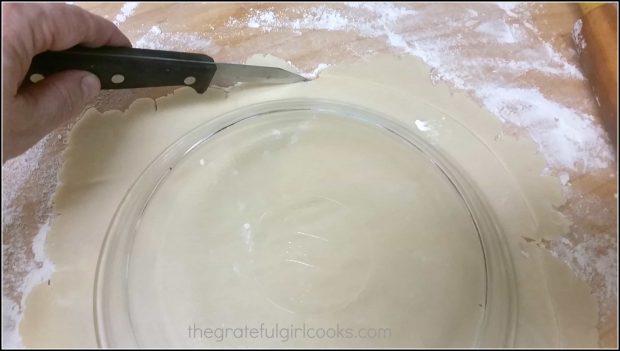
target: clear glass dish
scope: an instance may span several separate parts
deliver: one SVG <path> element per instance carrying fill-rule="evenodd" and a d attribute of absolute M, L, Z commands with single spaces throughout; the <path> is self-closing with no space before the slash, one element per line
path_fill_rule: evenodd
<path fill-rule="evenodd" d="M 110 224 L 98 263 L 95 293 L 95 318 L 98 343 L 103 347 L 355 347 L 512 346 L 516 316 L 516 295 L 513 267 L 500 230 L 488 205 L 458 164 L 414 131 L 378 113 L 354 106 L 325 100 L 284 100 L 259 104 L 233 111 L 203 124 L 174 143 L 152 162 L 128 191 Z M 350 328 L 358 337 L 287 337 L 240 337 L 199 336 L 198 331 L 246 328 L 278 328 L 273 324 L 294 328 Z M 361 329 L 390 333 L 390 337 L 359 337 Z M 444 291 L 459 291 L 457 299 L 446 299 Z"/>

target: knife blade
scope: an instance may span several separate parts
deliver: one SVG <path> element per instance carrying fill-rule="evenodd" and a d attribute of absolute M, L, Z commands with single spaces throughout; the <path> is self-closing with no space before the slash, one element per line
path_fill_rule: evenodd
<path fill-rule="evenodd" d="M 216 62 L 210 57 L 203 54 L 158 50 L 111 47 L 88 48 L 78 46 L 62 51 L 47 51 L 34 57 L 22 86 L 27 86 L 55 73 L 70 69 L 90 71 L 100 79 L 102 89 L 123 89 L 168 86 L 188 86 L 202 94 L 211 85 L 222 87 L 229 87 L 239 83 L 282 84 L 308 81 L 304 77 L 280 68 Z"/>

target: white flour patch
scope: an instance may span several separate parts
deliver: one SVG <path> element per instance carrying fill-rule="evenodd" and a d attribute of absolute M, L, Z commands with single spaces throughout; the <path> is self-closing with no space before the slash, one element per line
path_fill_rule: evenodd
<path fill-rule="evenodd" d="M 284 19 L 278 14 L 271 10 L 251 10 L 248 17 L 243 23 L 231 18 L 227 24 L 229 26 L 255 28 L 265 32 L 271 32 L 272 30 L 289 29 L 295 30 L 306 29 L 339 30 L 344 30 L 349 24 L 349 19 L 345 17 L 339 12 L 325 6 L 320 6 L 303 13 L 301 18 L 288 18 Z"/>
<path fill-rule="evenodd" d="M 603 169 L 613 160 L 613 152 L 606 142 L 604 130 L 595 123 L 592 116 L 580 114 L 573 110 L 548 99 L 536 88 L 515 88 L 490 84 L 478 87 L 475 93 L 483 102 L 487 109 L 504 120 L 527 130 L 532 138 L 539 146 L 539 151 L 545 155 L 550 166 L 556 168 L 583 169 Z"/>
<path fill-rule="evenodd" d="M 565 186 L 569 184 L 570 178 L 569 174 L 566 172 L 562 172 L 559 174 L 559 178 L 562 185 Z"/>
<path fill-rule="evenodd" d="M 322 63 L 318 65 L 317 66 L 313 71 L 309 72 L 299 72 L 301 73 L 299 74 L 308 79 L 314 79 L 318 77 L 320 73 L 320 72 L 324 70 L 330 66 L 329 64 Z"/>
<path fill-rule="evenodd" d="M 2 179 L 2 232 L 6 231 L 6 226 L 14 222 L 15 218 L 11 215 L 14 209 L 8 205 L 13 203 L 24 187 L 29 177 L 38 166 L 44 154 L 45 144 L 52 137 L 48 135 L 25 153 L 15 158 L 6 161 L 3 166 L 3 171 L 14 170 L 17 176 L 13 177 L 7 177 Z"/>
<path fill-rule="evenodd" d="M 521 40 L 523 35 L 520 28 L 518 24 L 510 25 L 503 21 L 499 20 L 497 21 L 485 22 L 476 27 L 475 31 L 483 34 L 491 39 L 493 39 L 499 43 L 506 44 L 512 44 L 516 43 Z"/>
<path fill-rule="evenodd" d="M 562 238 L 552 244 L 551 253 L 556 257 L 565 262 L 580 279 L 589 283 L 597 287 L 593 293 L 599 302 L 599 309 L 602 314 L 602 321 L 605 322 L 610 319 L 615 308 L 611 302 L 617 300 L 617 291 L 616 289 L 618 282 L 617 242 L 608 236 L 588 232 L 580 235 L 584 237 L 578 242 L 574 243 L 570 240 L 566 238 Z"/>
<path fill-rule="evenodd" d="M 585 79 L 582 73 L 579 68 L 574 65 L 569 63 L 563 56 L 556 51 L 550 43 L 546 42 L 542 42 L 542 47 L 545 53 L 544 57 L 548 58 L 550 60 L 550 64 L 554 67 L 561 68 L 564 73 L 565 71 L 564 77 L 569 78 L 579 79 L 581 80 Z"/>
<path fill-rule="evenodd" d="M 22 312 L 17 304 L 3 294 L 2 297 L 2 348 L 12 349 L 24 347 L 19 333 L 18 326 L 21 319 Z"/>
<path fill-rule="evenodd" d="M 499 2 L 494 4 L 503 10 L 508 16 L 513 17 L 518 17 L 518 16 L 514 11 L 522 5 L 522 3 L 514 2 Z"/>
<path fill-rule="evenodd" d="M 331 65 L 323 63 L 317 65 L 312 71 L 307 71 L 305 72 L 300 69 L 294 65 L 291 61 L 286 61 L 287 65 L 290 66 L 290 69 L 303 77 L 309 79 L 316 79 L 319 75 L 320 73 Z M 288 67 L 280 67 L 284 69 L 289 69 Z"/>
<path fill-rule="evenodd" d="M 573 40 L 576 45 L 577 49 L 579 52 L 583 51 L 586 47 L 587 45 L 585 40 L 582 34 L 582 29 L 583 23 L 581 19 L 577 20 L 573 28 L 572 35 Z"/>
<path fill-rule="evenodd" d="M 414 120 L 416 121 L 414 122 L 418 130 L 425 132 L 429 131 L 432 129 L 427 121 L 418 120 Z"/>
<path fill-rule="evenodd" d="M 3 330 L 2 328 L 3 338 L 2 346 L 9 348 L 23 348 L 23 346 L 18 326 L 23 316 L 23 311 L 26 306 L 26 299 L 33 288 L 51 278 L 54 271 L 54 265 L 47 257 L 44 250 L 46 238 L 50 228 L 49 219 L 40 228 L 32 243 L 32 252 L 34 256 L 34 261 L 27 261 L 24 257 L 23 264 L 30 266 L 27 273 L 19 285 L 19 292 L 21 292 L 21 298 L 20 305 L 3 294 L 2 297 L 3 313 L 2 318 Z M 2 245 L 3 257 L 7 255 L 10 245 Z"/>
<path fill-rule="evenodd" d="M 65 144 L 68 127 L 49 134 L 22 155 L 6 161 L 2 166 L 2 258 L 3 271 L 2 280 L 2 347 L 23 347 L 18 327 L 22 317 L 27 296 L 34 287 L 49 278 L 53 271 L 53 265 L 44 253 L 44 244 L 50 227 L 52 196 L 56 188 L 58 171 L 61 165 L 60 154 L 50 158 L 49 149 L 55 144 Z M 23 193 L 32 193 L 32 189 L 37 189 L 37 201 L 29 208 L 33 211 L 25 214 Z M 39 224 L 37 233 L 33 238 L 24 227 L 23 222 Z M 33 198 L 25 198 L 28 203 Z"/>
<path fill-rule="evenodd" d="M 214 44 L 210 38 L 206 37 L 200 33 L 192 32 L 166 32 L 158 25 L 153 26 L 135 42 L 135 47 L 139 48 L 167 50 L 190 51 L 212 55 L 216 54 L 221 50 L 218 46 Z"/>
<path fill-rule="evenodd" d="M 125 3 L 124 3 L 120 10 L 120 11 L 116 16 L 113 22 L 118 26 L 119 25 L 123 23 L 130 17 L 134 14 L 136 9 L 139 5 L 139 3 L 137 2 L 127 2 Z"/>
<path fill-rule="evenodd" d="M 266 11 L 266 12 L 257 13 L 254 17 L 249 17 L 247 25 L 249 28 L 259 28 L 261 27 L 266 29 L 271 28 L 275 25 L 276 16 L 273 12 Z"/>

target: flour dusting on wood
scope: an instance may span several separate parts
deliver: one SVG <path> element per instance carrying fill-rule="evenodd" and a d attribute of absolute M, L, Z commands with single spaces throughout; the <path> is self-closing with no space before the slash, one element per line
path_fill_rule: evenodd
<path fill-rule="evenodd" d="M 2 248 L 3 270 L 10 264 L 10 270 L 3 271 L 2 282 L 3 289 L 2 296 L 2 328 L 3 337 L 2 346 L 14 348 L 23 347 L 18 327 L 24 312 L 26 298 L 33 288 L 51 277 L 54 270 L 53 264 L 46 255 L 44 246 L 51 220 L 52 195 L 56 189 L 57 175 L 61 165 L 60 156 L 48 157 L 53 144 L 63 144 L 66 137 L 56 132 L 48 135 L 23 154 L 2 164 L 2 233 L 3 239 Z M 23 198 L 24 192 L 38 197 L 37 199 Z M 34 238 L 27 235 L 27 231 L 34 229 L 37 233 Z M 25 223 L 31 225 L 39 223 L 38 228 L 26 228 Z M 29 206 L 26 212 L 24 208 L 26 202 L 32 202 L 35 206 Z M 31 189 L 38 189 L 34 195 Z"/>
<path fill-rule="evenodd" d="M 507 124 L 525 129 L 536 143 L 551 167 L 566 168 L 583 172 L 608 167 L 613 161 L 614 157 L 603 130 L 592 121 L 592 116 L 565 105 L 546 96 L 533 84 L 515 84 L 529 74 L 537 74 L 556 79 L 584 79 L 580 70 L 555 50 L 552 44 L 541 39 L 532 21 L 527 4 L 519 3 L 488 4 L 488 13 L 484 16 L 478 11 L 462 11 L 451 18 L 438 17 L 433 6 L 411 9 L 404 4 L 392 3 L 348 3 L 342 8 L 320 5 L 302 9 L 250 9 L 245 18 L 230 18 L 226 25 L 232 28 L 249 28 L 265 33 L 316 30 L 353 32 L 362 37 L 382 40 L 397 51 L 419 57 L 433 68 L 433 78 L 469 92 Z M 455 27 L 466 32 L 484 46 L 484 50 L 469 50 L 461 35 L 443 36 L 444 32 L 453 31 Z M 499 59 L 494 56 L 493 46 L 513 47 L 511 59 Z"/>
<path fill-rule="evenodd" d="M 119 13 L 116 16 L 113 21 L 117 26 L 123 23 L 130 17 L 134 14 L 139 4 L 138 2 L 127 2 L 122 5 L 122 6 Z"/>
<path fill-rule="evenodd" d="M 586 47 L 587 45 L 582 33 L 583 22 L 582 19 L 578 19 L 580 20 L 577 20 L 573 28 L 572 35 L 573 40 L 575 43 L 576 47 L 579 52 L 583 51 Z"/>
<path fill-rule="evenodd" d="M 213 55 L 218 53 L 220 49 L 211 39 L 200 33 L 188 32 L 174 32 L 164 31 L 159 25 L 154 25 L 136 41 L 134 46 L 138 48 L 166 50 L 188 51 Z"/>

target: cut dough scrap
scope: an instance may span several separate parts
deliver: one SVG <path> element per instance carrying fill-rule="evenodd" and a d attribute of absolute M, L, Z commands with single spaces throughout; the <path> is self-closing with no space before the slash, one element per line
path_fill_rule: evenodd
<path fill-rule="evenodd" d="M 546 251 L 524 241 L 523 237 L 548 239 L 566 232 L 569 223 L 554 208 L 563 202 L 558 179 L 540 175 L 546 164 L 531 142 L 505 136 L 499 140 L 495 138 L 501 131 L 501 123 L 465 95 L 453 92 L 445 86 L 430 82 L 428 68 L 416 58 L 379 55 L 355 62 L 333 66 L 325 70 L 317 80 L 300 84 L 260 87 L 238 86 L 228 93 L 213 88 L 201 97 L 188 88 L 179 89 L 172 95 L 157 99 L 157 111 L 152 100 L 137 100 L 126 112 L 114 111 L 102 113 L 90 109 L 73 130 L 60 177 L 61 184 L 55 196 L 55 214 L 45 249 L 56 268 L 50 285 L 43 284 L 35 288 L 28 298 L 20 331 L 26 347 L 96 347 L 93 307 L 93 285 L 98 255 L 108 225 L 123 196 L 142 170 L 166 147 L 195 127 L 220 114 L 255 103 L 292 98 L 329 99 L 360 106 L 389 116 L 417 131 L 416 121 L 424 121 L 429 130 L 420 131 L 429 142 L 440 148 L 463 168 L 490 202 L 507 241 L 515 268 L 518 291 L 518 320 L 515 339 L 516 347 L 594 347 L 598 344 L 596 331 L 597 311 L 596 304 L 584 283 L 578 281 L 565 265 L 558 262 Z M 342 305 L 352 298 L 345 293 L 364 284 L 365 271 L 361 270 L 334 287 L 330 299 L 302 306 L 289 303 L 288 308 L 323 308 L 323 304 Z M 254 56 L 247 63 L 286 67 L 285 62 L 271 56 Z M 438 301 L 457 300 L 460 290 L 438 290 Z M 460 346 L 458 336 L 446 335 L 444 346 Z M 305 209 L 337 211 L 330 202 Z M 259 274 L 262 280 L 275 284 L 277 279 L 262 270 Z M 469 315 L 456 313 L 453 318 L 460 323 L 468 323 Z M 330 264 L 349 264 L 347 258 Z M 266 265 L 272 264 L 267 256 L 261 260 Z M 290 271 L 283 274 L 295 275 L 300 272 Z M 432 308 L 440 309 L 442 304 L 436 303 Z M 466 143 L 470 138 L 478 143 Z"/>

